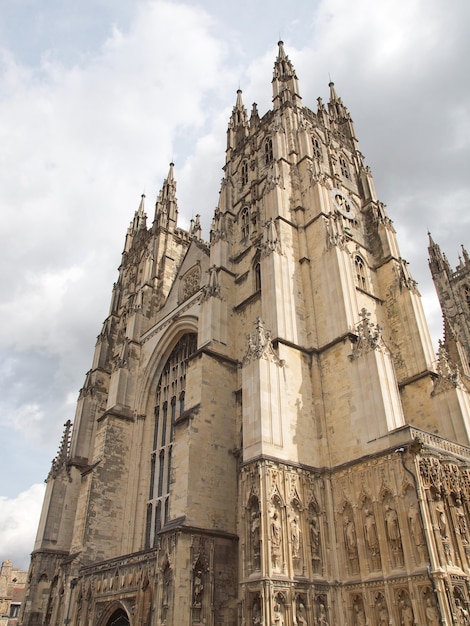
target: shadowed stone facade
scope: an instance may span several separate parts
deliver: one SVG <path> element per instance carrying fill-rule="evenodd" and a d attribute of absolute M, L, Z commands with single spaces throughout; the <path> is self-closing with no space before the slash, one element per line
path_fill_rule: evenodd
<path fill-rule="evenodd" d="M 148 227 L 143 198 L 129 228 L 109 313 L 98 336 L 93 362 L 80 393 L 73 427 L 69 422 L 48 479 L 46 497 L 31 564 L 23 621 L 24 626 L 71 624 L 78 626 L 229 626 L 428 625 L 468 623 L 470 579 L 470 410 L 467 370 L 456 367 L 451 355 L 468 347 L 463 343 L 434 355 L 417 286 L 400 254 L 393 224 L 375 193 L 371 172 L 361 155 L 350 115 L 331 82 L 329 103 L 318 100 L 315 112 L 303 106 L 295 71 L 280 42 L 272 79 L 273 109 L 260 117 L 255 104 L 249 117 L 239 90 L 229 122 L 224 176 L 208 242 L 202 240 L 199 216 L 186 232 L 178 227 L 173 164 L 157 198 L 153 222 Z"/>

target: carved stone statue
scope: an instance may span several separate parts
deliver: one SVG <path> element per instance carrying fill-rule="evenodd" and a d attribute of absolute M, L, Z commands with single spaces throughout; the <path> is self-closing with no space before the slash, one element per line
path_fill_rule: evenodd
<path fill-rule="evenodd" d="M 261 606 L 259 600 L 256 600 L 254 604 L 253 603 L 252 616 L 252 620 L 253 626 L 258 626 L 260 625 L 262 621 Z"/>
<path fill-rule="evenodd" d="M 402 626 L 413 626 L 414 622 L 414 616 L 412 607 L 410 603 L 402 599 L 399 606 L 400 610 L 400 617 Z"/>
<path fill-rule="evenodd" d="M 396 510 L 387 504 L 385 507 L 385 522 L 386 526 L 387 536 L 393 549 L 399 549 L 401 546 L 401 542 L 400 531 L 398 521 L 398 516 Z"/>
<path fill-rule="evenodd" d="M 367 546 L 372 553 L 375 554 L 379 551 L 379 544 L 376 524 L 375 517 L 370 509 L 366 508 L 364 512 L 365 518 L 365 535 Z"/>
<path fill-rule="evenodd" d="M 281 560 L 281 551 L 282 537 L 281 526 L 279 518 L 279 513 L 275 509 L 271 517 L 270 530 L 271 548 L 272 564 L 273 568 L 279 568 Z"/>
<path fill-rule="evenodd" d="M 381 626 L 388 626 L 389 624 L 389 615 L 387 607 L 385 601 L 382 596 L 378 603 L 378 625 Z"/>
<path fill-rule="evenodd" d="M 329 626 L 327 619 L 327 616 L 325 607 L 323 603 L 319 603 L 318 613 L 317 626 Z"/>
<path fill-rule="evenodd" d="M 194 572 L 193 591 L 193 606 L 197 607 L 201 606 L 203 592 L 204 588 L 202 580 L 202 571 L 198 570 Z"/>
<path fill-rule="evenodd" d="M 436 505 L 436 509 L 438 525 L 439 531 L 442 539 L 448 539 L 448 529 L 447 518 L 443 503 L 441 502 Z"/>
<path fill-rule="evenodd" d="M 284 618 L 282 608 L 280 604 L 276 602 L 275 606 L 274 607 L 274 626 L 284 626 Z"/>
<path fill-rule="evenodd" d="M 354 626 L 366 626 L 366 617 L 363 606 L 363 602 L 360 598 L 356 598 L 356 599 L 353 605 Z"/>
<path fill-rule="evenodd" d="M 308 626 L 308 624 L 306 614 L 306 610 L 302 600 L 298 600 L 297 602 L 296 609 L 296 625 L 299 626 Z"/>
<path fill-rule="evenodd" d="M 354 523 L 352 519 L 348 516 L 344 516 L 344 529 L 346 549 L 350 555 L 356 555 L 357 541 Z"/>
<path fill-rule="evenodd" d="M 293 558 L 298 558 L 300 551 L 300 543 L 301 531 L 299 525 L 298 519 L 296 515 L 293 515 L 290 521 L 291 534 L 292 554 Z"/>
<path fill-rule="evenodd" d="M 309 524 L 310 537 L 312 556 L 318 557 L 320 552 L 320 531 L 318 518 L 315 514 L 310 517 Z"/>
<path fill-rule="evenodd" d="M 459 501 L 457 501 L 457 505 L 455 509 L 456 516 L 457 520 L 457 527 L 461 536 L 463 542 L 468 544 L 468 527 L 464 510 Z"/>
<path fill-rule="evenodd" d="M 251 534 L 251 540 L 253 559 L 253 566 L 258 569 L 260 565 L 260 516 L 258 510 L 253 510 L 251 514 L 251 526 L 250 530 Z"/>
<path fill-rule="evenodd" d="M 426 604 L 425 609 L 427 624 L 430 626 L 439 626 L 440 621 L 439 618 L 439 613 L 436 606 L 431 597 L 426 598 Z"/>
<path fill-rule="evenodd" d="M 467 626 L 470 622 L 470 617 L 469 612 L 464 605 L 462 601 L 459 597 L 456 597 L 455 600 L 456 611 L 456 615 L 458 623 L 462 626 Z"/>
<path fill-rule="evenodd" d="M 421 546 L 424 544 L 424 540 L 420 517 L 419 511 L 416 501 L 410 504 L 408 511 L 408 518 L 410 526 L 410 530 L 415 543 L 417 546 Z"/>

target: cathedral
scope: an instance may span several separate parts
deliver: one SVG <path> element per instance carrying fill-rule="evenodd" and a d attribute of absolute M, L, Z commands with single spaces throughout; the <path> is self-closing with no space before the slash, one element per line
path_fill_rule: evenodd
<path fill-rule="evenodd" d="M 314 110 L 303 105 L 294 66 L 279 41 L 272 82 L 272 109 L 261 115 L 255 103 L 248 114 L 239 89 L 228 125 L 224 173 L 208 241 L 203 239 L 199 215 L 186 231 L 178 225 L 175 173 L 171 163 L 148 224 L 144 196 L 128 229 L 109 311 L 98 336 L 91 366 L 80 390 L 74 422 L 69 421 L 47 479 L 46 496 L 31 561 L 21 621 L 24 626 L 396 626 L 470 624 L 470 261 L 466 252 L 454 271 L 430 235 L 430 265 L 443 310 L 445 337 L 434 354 L 418 288 L 400 252 L 393 223 L 376 194 L 371 171 L 361 154 L 350 114 L 331 83 L 328 103 L 319 98 Z"/>

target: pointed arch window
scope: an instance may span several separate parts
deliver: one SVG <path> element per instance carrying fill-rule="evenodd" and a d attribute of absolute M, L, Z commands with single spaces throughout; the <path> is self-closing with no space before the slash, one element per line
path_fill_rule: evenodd
<path fill-rule="evenodd" d="M 322 153 L 320 144 L 319 140 L 315 137 L 313 137 L 312 140 L 313 155 L 320 160 L 322 159 Z"/>
<path fill-rule="evenodd" d="M 269 164 L 269 163 L 273 162 L 274 158 L 273 153 L 273 145 L 272 138 L 268 138 L 265 142 L 264 148 L 265 156 L 265 164 Z"/>
<path fill-rule="evenodd" d="M 257 292 L 261 290 L 261 271 L 260 258 L 258 253 L 253 261 L 254 283 L 255 292 Z"/>
<path fill-rule="evenodd" d="M 350 173 L 348 164 L 345 158 L 341 156 L 339 158 L 339 162 L 341 173 L 342 176 L 347 179 L 350 179 Z"/>
<path fill-rule="evenodd" d="M 245 160 L 245 162 L 243 162 L 241 169 L 241 178 L 242 186 L 245 186 L 248 182 L 248 164 Z"/>
<path fill-rule="evenodd" d="M 244 207 L 242 210 L 241 215 L 241 232 L 242 240 L 244 240 L 248 238 L 250 231 L 250 213 L 248 207 Z"/>
<path fill-rule="evenodd" d="M 470 311 L 470 287 L 467 285 L 465 285 L 464 288 L 464 297 L 468 308 Z"/>
<path fill-rule="evenodd" d="M 355 270 L 356 282 L 357 286 L 366 291 L 367 285 L 366 274 L 365 263 L 361 256 L 356 255 L 354 259 Z"/>
<path fill-rule="evenodd" d="M 149 496 L 147 510 L 146 533 L 145 538 L 146 548 L 155 547 L 158 533 L 163 523 L 168 521 L 169 514 L 171 482 L 171 458 L 174 435 L 174 421 L 184 412 L 184 397 L 186 381 L 186 374 L 188 358 L 197 350 L 197 335 L 193 333 L 186 333 L 177 343 L 166 362 L 157 385 L 153 443 L 150 465 Z"/>

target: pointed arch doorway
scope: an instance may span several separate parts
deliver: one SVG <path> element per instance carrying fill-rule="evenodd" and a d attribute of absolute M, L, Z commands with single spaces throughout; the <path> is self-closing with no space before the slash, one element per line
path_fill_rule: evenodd
<path fill-rule="evenodd" d="M 117 609 L 111 616 L 106 623 L 106 626 L 130 626 L 129 618 L 126 613 L 123 609 Z"/>

